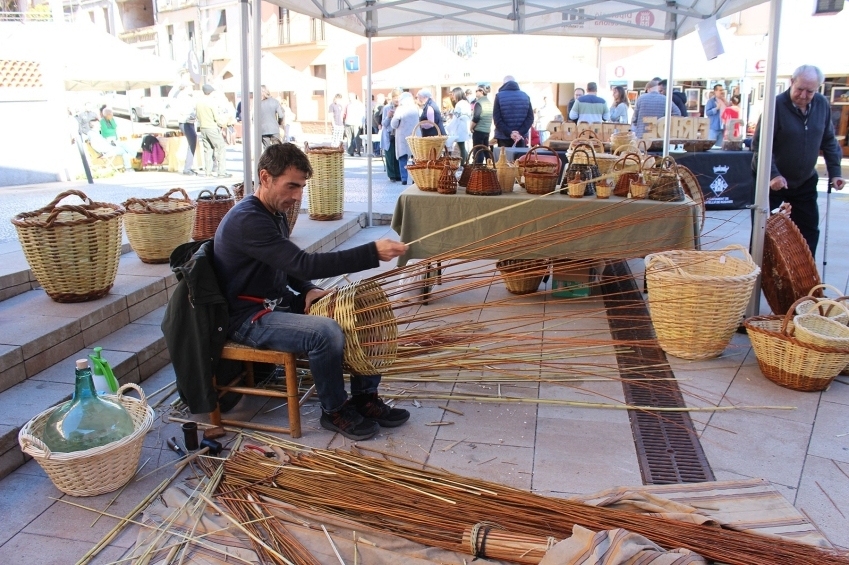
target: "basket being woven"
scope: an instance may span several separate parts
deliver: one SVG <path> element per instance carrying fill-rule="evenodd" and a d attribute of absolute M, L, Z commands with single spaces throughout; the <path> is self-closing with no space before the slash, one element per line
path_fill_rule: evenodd
<path fill-rule="evenodd" d="M 343 361 L 346 367 L 360 375 L 370 375 L 377 374 L 380 368 L 387 367 L 395 362 L 397 351 L 397 324 L 387 296 L 379 285 L 372 281 L 359 281 L 339 288 L 323 297 L 311 306 L 309 314 L 332 318 L 341 326 L 345 336 L 344 356 Z"/>
<path fill-rule="evenodd" d="M 817 268 L 809 248 L 799 230 L 790 218 L 788 213 L 784 210 L 769 217 L 766 223 L 764 246 L 762 288 L 771 310 L 777 313 L 786 312 L 797 299 L 808 294 L 812 287 L 821 283 Z"/>
<path fill-rule="evenodd" d="M 202 190 L 196 200 L 196 209 L 194 223 L 192 231 L 192 240 L 199 241 L 213 238 L 218 226 L 225 215 L 235 204 L 235 200 L 227 186 L 219 185 L 214 191 Z M 223 194 L 219 193 L 223 188 Z"/>
<path fill-rule="evenodd" d="M 313 170 L 313 174 L 308 183 L 309 218 L 313 220 L 328 221 L 341 219 L 343 215 L 344 193 L 344 149 L 341 143 L 338 147 L 318 147 L 310 148 L 309 144 L 305 142 L 305 150 Z"/>
<path fill-rule="evenodd" d="M 115 204 L 91 201 L 82 191 L 71 190 L 60 193 L 49 205 L 37 210 L 18 214 L 11 220 L 16 229 L 23 252 L 34 275 L 51 299 L 57 302 L 81 302 L 101 298 L 108 293 L 115 281 L 121 251 L 122 219 L 125 209 Z M 76 196 L 83 200 L 83 205 L 59 205 L 60 201 L 69 196 Z"/>
<path fill-rule="evenodd" d="M 501 260 L 497 262 L 496 266 L 499 271 L 508 291 L 513 294 L 521 295 L 536 292 L 545 275 L 548 273 L 549 263 L 543 260 Z"/>
<path fill-rule="evenodd" d="M 644 260 L 651 317 L 659 344 L 664 351 L 675 356 L 691 360 L 712 358 L 722 354 L 740 324 L 760 270 L 745 248 L 739 245 L 732 245 L 723 249 L 711 251 L 677 250 L 648 255 Z M 735 251 L 743 258 L 732 256 Z"/>
<path fill-rule="evenodd" d="M 143 199 L 131 198 L 123 203 L 125 209 L 124 224 L 131 247 L 144 263 L 167 263 L 171 253 L 177 246 L 190 241 L 196 206 L 181 187 L 169 191 L 162 197 Z M 182 199 L 172 199 L 171 195 L 177 193 L 182 194 Z"/>
<path fill-rule="evenodd" d="M 832 381 L 849 363 L 849 351 L 803 343 L 792 335 L 790 318 L 796 305 L 795 302 L 785 315 L 758 316 L 747 319 L 744 323 L 760 368 L 765 377 L 783 387 L 799 391 L 820 391 L 826 389 Z"/>
<path fill-rule="evenodd" d="M 412 135 L 407 137 L 406 140 L 411 151 L 413 159 L 418 160 L 428 160 L 431 150 L 435 151 L 437 155 L 440 155 L 445 144 L 448 139 L 448 135 L 438 135 L 423 137 L 415 134 L 421 131 L 422 124 L 428 124 L 436 128 L 436 123 L 426 120 L 417 123 L 413 130 Z"/>
<path fill-rule="evenodd" d="M 119 402 L 128 412 L 134 424 L 134 432 L 117 441 L 91 449 L 69 453 L 51 452 L 41 439 L 47 420 L 59 406 L 55 406 L 40 413 L 23 426 L 18 435 L 18 441 L 23 452 L 35 459 L 58 489 L 71 496 L 93 496 L 113 491 L 127 483 L 136 472 L 144 438 L 153 424 L 155 413 L 147 404 L 144 392 L 136 385 L 131 383 L 122 386 L 116 395 L 105 395 L 108 399 Z M 140 401 L 123 394 L 129 389 L 135 390 L 140 396 Z"/>

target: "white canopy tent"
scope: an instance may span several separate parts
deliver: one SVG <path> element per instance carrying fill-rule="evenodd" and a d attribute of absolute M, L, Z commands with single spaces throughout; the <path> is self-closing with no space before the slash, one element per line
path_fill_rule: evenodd
<path fill-rule="evenodd" d="M 388 89 L 398 87 L 412 87 L 452 85 L 466 84 L 473 80 L 470 76 L 470 66 L 468 61 L 460 57 L 439 43 L 425 41 L 418 50 L 408 57 L 392 67 L 371 74 L 371 87 L 377 89 Z M 368 75 L 362 79 L 365 88 L 368 84 Z"/>
<path fill-rule="evenodd" d="M 325 81 L 298 71 L 271 53 L 264 53 L 261 58 L 260 65 L 260 71 L 261 83 L 267 86 L 271 92 L 308 90 L 309 91 L 325 89 Z M 233 75 L 220 81 L 219 89 L 225 92 L 237 92 L 241 90 L 239 77 L 240 70 L 238 61 L 232 60 L 222 70 L 222 76 L 229 74 Z M 250 71 L 249 76 L 252 82 L 254 73 Z"/>

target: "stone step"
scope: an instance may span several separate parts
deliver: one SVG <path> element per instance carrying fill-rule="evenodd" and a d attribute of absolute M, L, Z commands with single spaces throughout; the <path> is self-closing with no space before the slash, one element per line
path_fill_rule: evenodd
<path fill-rule="evenodd" d="M 142 263 L 133 252 L 122 255 L 115 284 L 107 297 L 86 303 L 62 304 L 52 301 L 43 290 L 31 288 L 0 301 L 0 479 L 26 461 L 17 444 L 17 435 L 21 427 L 38 413 L 70 397 L 73 391 L 74 360 L 88 356 L 94 346 L 103 346 L 103 356 L 108 360 L 120 382 L 140 382 L 170 362 L 160 327 L 165 305 L 177 281 L 167 264 L 153 265 Z M 341 220 L 329 222 L 310 221 L 305 215 L 298 219 L 292 239 L 305 250 L 313 252 L 330 251 L 354 236 L 365 224 L 365 214 L 346 213 Z M 16 254 L 0 250 L 0 262 L 8 255 L 11 263 Z M 27 268 L 25 274 L 6 274 L 7 278 L 30 276 Z M 20 284 L 33 284 L 28 278 Z"/>

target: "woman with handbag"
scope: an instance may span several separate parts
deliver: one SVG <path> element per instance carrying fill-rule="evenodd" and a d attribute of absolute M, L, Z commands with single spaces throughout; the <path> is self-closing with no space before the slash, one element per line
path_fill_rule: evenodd
<path fill-rule="evenodd" d="M 472 114 L 471 106 L 466 99 L 462 88 L 457 87 L 452 90 L 452 101 L 453 105 L 452 118 L 446 129 L 447 134 L 452 137 L 459 147 L 461 160 L 461 163 L 465 163 L 468 154 L 467 150 L 466 143 L 471 137 L 470 125 Z"/>
<path fill-rule="evenodd" d="M 412 135 L 414 130 L 419 122 L 419 110 L 414 101 L 412 95 L 408 92 L 403 92 L 400 97 L 398 106 L 391 120 L 390 125 L 395 131 L 395 148 L 402 185 L 407 185 L 408 173 L 406 167 L 409 157 L 412 153 L 406 138 Z"/>

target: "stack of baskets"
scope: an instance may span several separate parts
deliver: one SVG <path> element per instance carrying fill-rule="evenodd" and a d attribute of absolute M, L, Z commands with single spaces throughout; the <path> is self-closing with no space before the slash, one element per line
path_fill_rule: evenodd
<path fill-rule="evenodd" d="M 61 192 L 49 205 L 37 210 L 18 214 L 11 220 L 15 226 L 22 249 L 35 277 L 50 297 L 56 302 L 80 302 L 97 299 L 106 295 L 113 285 L 116 277 L 121 250 L 123 208 L 115 204 L 91 201 L 84 193 L 76 190 Z M 83 204 L 73 205 L 59 205 L 60 200 L 73 195 L 83 200 Z"/>
<path fill-rule="evenodd" d="M 712 251 L 675 250 L 649 255 L 644 259 L 651 316 L 659 344 L 665 352 L 678 357 L 695 360 L 711 358 L 722 354 L 740 324 L 760 270 L 745 248 L 739 245 L 732 245 L 723 249 Z M 732 252 L 738 252 L 741 258 L 733 256 Z"/>
<path fill-rule="evenodd" d="M 833 301 L 821 301 L 815 305 L 815 310 L 796 315 L 797 308 L 812 298 L 804 296 L 792 304 L 785 315 L 757 316 L 747 319 L 745 325 L 760 368 L 765 377 L 783 387 L 801 391 L 818 391 L 826 389 L 834 378 L 849 365 L 849 328 L 840 322 L 820 314 L 820 306 L 825 304 L 840 305 Z M 849 312 L 842 309 L 841 314 L 849 321 Z"/>
<path fill-rule="evenodd" d="M 428 192 L 437 192 L 439 187 L 439 181 L 446 166 L 453 172 L 459 167 L 459 160 L 453 158 L 446 152 L 439 156 L 435 148 L 431 147 L 428 158 L 412 161 L 406 168 L 414 183 L 420 190 Z"/>
<path fill-rule="evenodd" d="M 124 221 L 128 239 L 132 248 L 144 263 L 167 263 L 171 253 L 177 246 L 190 241 L 196 206 L 181 187 L 169 191 L 161 197 L 145 199 L 130 198 L 122 204 L 126 210 Z M 177 193 L 183 196 L 179 199 L 172 199 L 171 195 Z"/>
<path fill-rule="evenodd" d="M 341 143 L 338 147 L 318 147 L 310 148 L 309 144 L 305 142 L 305 150 L 313 170 L 313 174 L 308 183 L 309 218 L 313 220 L 326 221 L 341 219 L 343 215 L 344 193 L 344 149 Z"/>
<path fill-rule="evenodd" d="M 548 274 L 549 265 L 548 261 L 542 260 L 527 260 L 516 259 L 512 260 L 499 260 L 496 265 L 505 283 L 507 289 L 510 293 L 520 295 L 529 294 L 537 291 L 545 275 Z"/>
<path fill-rule="evenodd" d="M 227 187 L 220 185 L 213 191 L 203 190 L 199 193 L 196 202 L 196 210 L 192 234 L 192 240 L 199 241 L 213 238 L 218 226 L 225 215 L 235 204 L 235 200 Z"/>
<path fill-rule="evenodd" d="M 413 130 L 412 135 L 407 137 L 406 140 L 411 151 L 413 159 L 419 161 L 428 159 L 433 149 L 436 155 L 441 155 L 446 142 L 448 139 L 448 135 L 438 135 L 422 137 L 416 134 L 420 132 L 422 124 L 427 124 L 436 129 L 436 124 L 427 120 L 424 120 L 417 123 Z"/>
<path fill-rule="evenodd" d="M 50 408 L 40 413 L 22 427 L 18 435 L 19 444 L 23 452 L 35 459 L 58 489 L 71 496 L 93 496 L 114 491 L 129 481 L 136 472 L 145 435 L 153 424 L 155 413 L 147 403 L 144 393 L 137 385 L 131 383 L 121 387 L 116 394 L 104 397 L 121 404 L 128 412 L 134 424 L 134 432 L 118 441 L 86 450 L 68 453 L 53 453 L 41 440 L 47 420 L 61 405 Z M 140 401 L 123 394 L 129 389 L 135 390 L 140 396 Z"/>

